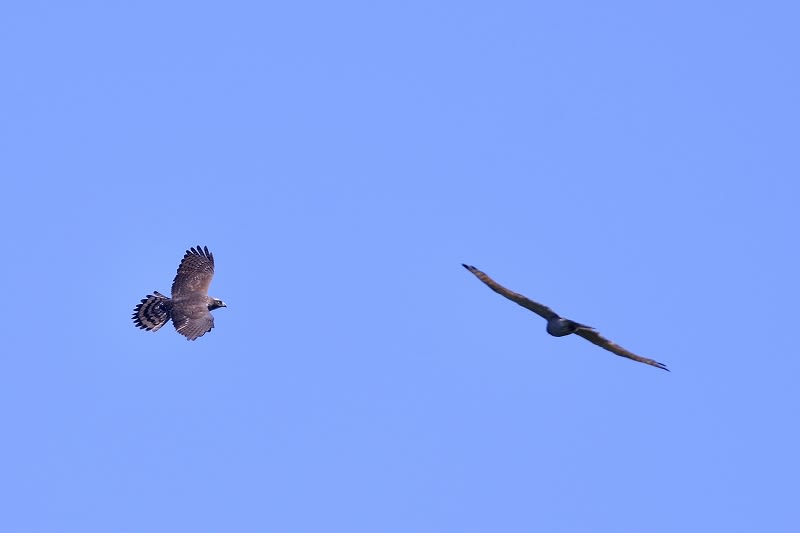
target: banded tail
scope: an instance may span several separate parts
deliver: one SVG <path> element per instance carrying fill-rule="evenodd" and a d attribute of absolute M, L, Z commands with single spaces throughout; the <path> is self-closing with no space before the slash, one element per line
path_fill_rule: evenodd
<path fill-rule="evenodd" d="M 171 317 L 172 300 L 155 290 L 153 294 L 149 295 L 136 306 L 133 313 L 132 318 L 136 327 L 146 330 L 152 331 L 156 331 L 169 321 Z"/>

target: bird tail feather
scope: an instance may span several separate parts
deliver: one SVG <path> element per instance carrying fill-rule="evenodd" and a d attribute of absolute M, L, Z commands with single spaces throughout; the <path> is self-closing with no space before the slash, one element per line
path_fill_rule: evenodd
<path fill-rule="evenodd" d="M 151 331 L 156 331 L 169 321 L 171 317 L 171 307 L 172 301 L 167 297 L 155 290 L 153 294 L 147 295 L 135 308 L 132 317 L 136 327 Z"/>

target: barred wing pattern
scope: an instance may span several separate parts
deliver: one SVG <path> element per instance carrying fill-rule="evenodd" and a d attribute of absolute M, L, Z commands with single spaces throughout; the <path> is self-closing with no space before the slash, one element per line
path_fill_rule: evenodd
<path fill-rule="evenodd" d="M 176 306 L 173 307 L 172 316 L 173 324 L 177 332 L 187 337 L 188 340 L 194 340 L 208 332 L 214 327 L 214 319 L 211 313 L 205 305 L 201 306 Z"/>
<path fill-rule="evenodd" d="M 210 310 L 226 306 L 222 301 L 208 296 L 207 292 L 214 274 L 214 258 L 208 248 L 197 246 L 186 251 L 172 284 L 172 298 L 168 298 L 161 293 L 155 292 L 141 301 L 134 310 L 133 318 L 135 326 L 155 332 L 171 319 L 176 331 L 190 340 L 194 340 L 208 332 L 214 327 L 214 319 Z"/>
<path fill-rule="evenodd" d="M 172 285 L 172 299 L 178 298 L 184 295 L 190 295 L 200 293 L 204 296 L 207 295 L 208 289 L 214 274 L 214 260 L 213 255 L 209 252 L 207 247 L 202 248 L 198 247 L 187 250 L 179 266 Z"/>

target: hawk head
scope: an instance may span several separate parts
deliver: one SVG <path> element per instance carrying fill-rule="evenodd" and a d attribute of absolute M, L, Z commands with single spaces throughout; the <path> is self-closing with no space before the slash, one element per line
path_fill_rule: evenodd
<path fill-rule="evenodd" d="M 210 311 L 219 308 L 223 307 L 227 307 L 227 305 L 221 300 L 214 298 L 209 297 L 208 310 Z"/>

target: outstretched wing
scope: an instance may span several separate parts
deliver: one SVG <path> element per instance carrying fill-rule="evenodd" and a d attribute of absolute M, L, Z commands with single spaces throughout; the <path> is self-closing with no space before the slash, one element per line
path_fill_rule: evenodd
<path fill-rule="evenodd" d="M 208 332 L 214 327 L 214 319 L 211 313 L 206 306 L 198 305 L 190 306 L 176 306 L 173 310 L 172 316 L 173 324 L 177 332 L 184 336 L 189 340 L 194 340 Z"/>
<path fill-rule="evenodd" d="M 187 250 L 179 266 L 172 285 L 172 295 L 173 299 L 195 293 L 206 295 L 214 273 L 214 261 L 213 256 L 206 247 L 201 248 L 198 246 Z"/>
<path fill-rule="evenodd" d="M 641 357 L 629 351 L 615 343 L 603 337 L 600 333 L 593 329 L 589 328 L 580 328 L 575 331 L 575 334 L 619 356 L 624 357 L 668 371 L 670 370 L 665 365 L 652 359 Z"/>
<path fill-rule="evenodd" d="M 462 266 L 472 273 L 492 290 L 508 299 L 548 320 L 559 317 L 553 310 L 518 293 L 512 291 L 502 286 L 487 275 L 473 266 L 462 264 Z"/>

